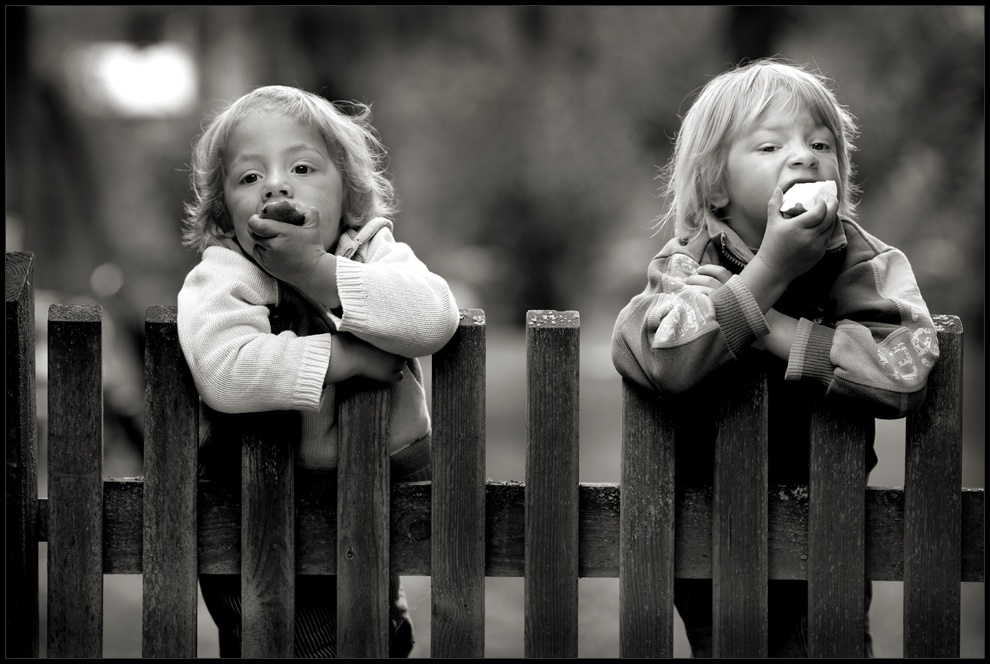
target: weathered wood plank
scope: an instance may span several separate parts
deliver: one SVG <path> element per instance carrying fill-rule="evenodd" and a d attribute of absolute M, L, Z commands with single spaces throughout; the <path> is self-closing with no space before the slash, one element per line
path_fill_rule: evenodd
<path fill-rule="evenodd" d="M 195 386 L 179 345 L 175 307 L 149 307 L 146 315 L 145 376 L 146 380 L 144 466 L 144 547 L 142 652 L 144 657 L 193 658 L 197 656 L 197 521 L 198 467 L 197 462 L 199 401 Z"/>
<path fill-rule="evenodd" d="M 581 484 L 579 488 L 580 513 L 579 572 L 580 577 L 618 578 L 620 499 L 618 484 Z M 807 579 L 808 485 L 782 486 L 772 486 L 768 494 L 769 545 L 769 578 L 776 580 Z M 486 487 L 486 577 L 521 577 L 524 572 L 524 489 L 522 483 L 488 483 Z M 142 508 L 143 483 L 140 479 L 105 480 L 104 489 L 105 574 L 141 574 Z M 199 570 L 201 574 L 240 574 L 240 495 L 233 496 L 225 486 L 203 481 L 200 490 Z M 393 487 L 390 544 L 391 573 L 430 576 L 430 483 L 412 483 Z M 873 488 L 866 491 L 866 577 L 875 581 L 903 581 L 903 489 Z M 317 482 L 299 491 L 297 523 L 311 522 L 307 528 L 298 527 L 297 574 L 336 574 L 336 550 L 328 543 L 336 540 L 336 485 Z M 711 578 L 711 487 L 691 487 L 677 491 L 675 509 L 675 578 Z M 963 489 L 960 494 L 962 509 L 962 582 L 984 582 L 985 492 L 981 489 Z M 38 499 L 39 541 L 48 541 L 48 500 Z"/>
<path fill-rule="evenodd" d="M 813 409 L 811 429 L 809 530 L 808 537 L 809 564 L 808 575 L 809 611 L 808 657 L 864 657 L 865 515 L 865 496 L 866 481 L 865 460 L 866 424 L 862 417 L 857 418 L 837 409 L 818 404 Z"/>
<path fill-rule="evenodd" d="M 673 596 L 675 532 L 674 425 L 658 402 L 662 397 L 644 390 L 627 381 L 623 381 L 621 490 L 624 498 L 621 504 L 619 546 L 620 608 L 620 657 L 669 658 L 673 656 L 674 605 Z"/>
<path fill-rule="evenodd" d="M 98 305 L 55 305 L 50 306 L 48 371 L 49 381 L 48 483 L 49 505 L 48 572 L 48 657 L 101 657 L 103 633 L 102 376 L 101 328 L 102 310 Z"/>
<path fill-rule="evenodd" d="M 907 419 L 905 475 L 904 652 L 906 657 L 955 658 L 960 654 L 960 565 L 961 521 L 960 488 L 962 481 L 963 330 L 958 317 L 939 316 L 937 320 L 938 340 L 941 356 L 929 377 L 926 401 L 920 410 Z"/>
<path fill-rule="evenodd" d="M 527 436 L 525 510 L 525 652 L 527 657 L 578 657 L 578 550 L 579 416 L 579 315 L 574 311 L 563 312 L 535 310 L 527 312 Z"/>
<path fill-rule="evenodd" d="M 294 656 L 296 556 L 295 551 L 295 448 L 300 434 L 298 414 L 289 410 L 242 414 L 246 420 L 242 442 L 241 502 L 241 538 L 242 656 L 248 658 L 285 658 Z"/>
<path fill-rule="evenodd" d="M 768 548 L 767 385 L 764 371 L 754 363 L 743 361 L 735 369 L 739 374 L 726 382 L 737 386 L 719 405 L 715 452 L 715 476 L 712 517 L 713 605 L 713 656 L 718 657 L 767 657 L 767 609 Z"/>
<path fill-rule="evenodd" d="M 460 325 L 452 340 L 432 358 L 433 421 L 432 456 L 431 592 L 432 610 L 431 633 L 431 656 L 435 658 L 479 658 L 484 656 L 485 604 L 485 361 L 485 316 L 479 308 L 460 311 Z"/>
<path fill-rule="evenodd" d="M 339 449 L 337 521 L 338 525 L 337 557 L 338 575 L 338 657 L 386 657 L 388 652 L 388 605 L 389 541 L 389 517 L 390 479 L 388 453 L 389 429 L 389 391 L 370 381 L 352 379 L 337 386 L 336 396 L 339 406 L 340 445 Z"/>
<path fill-rule="evenodd" d="M 6 252 L 5 257 L 5 429 L 6 460 L 5 483 L 5 556 L 6 563 L 5 586 L 5 628 L 7 657 L 39 657 L 39 642 L 37 499 L 38 493 L 37 476 L 35 326 L 35 302 L 33 286 L 34 255 L 26 252 Z"/>

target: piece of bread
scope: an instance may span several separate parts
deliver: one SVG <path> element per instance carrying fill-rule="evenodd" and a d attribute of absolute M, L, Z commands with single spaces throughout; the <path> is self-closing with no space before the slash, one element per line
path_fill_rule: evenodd
<path fill-rule="evenodd" d="M 290 202 L 284 200 L 273 204 L 266 204 L 263 208 L 260 215 L 261 218 L 270 219 L 299 226 L 303 225 L 305 221 L 305 216 L 294 207 Z"/>
<path fill-rule="evenodd" d="M 811 209 L 817 201 L 823 201 L 827 203 L 829 198 L 837 198 L 837 188 L 834 180 L 794 184 L 784 193 L 781 211 L 790 214 L 798 214 Z"/>

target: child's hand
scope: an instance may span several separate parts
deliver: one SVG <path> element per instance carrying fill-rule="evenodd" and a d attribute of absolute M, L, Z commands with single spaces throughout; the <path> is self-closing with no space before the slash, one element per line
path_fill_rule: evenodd
<path fill-rule="evenodd" d="M 305 214 L 305 223 L 299 226 L 254 215 L 248 220 L 248 226 L 255 244 L 251 254 L 261 267 L 274 277 L 290 284 L 317 301 L 332 309 L 341 307 L 336 282 L 336 257 L 325 250 L 326 242 L 323 233 L 318 210 L 306 207 L 302 210 Z"/>
<path fill-rule="evenodd" d="M 788 218 L 780 211 L 783 197 L 783 191 L 777 187 L 768 205 L 768 217 L 766 229 L 757 257 L 778 275 L 779 279 L 789 283 L 815 265 L 823 255 L 837 215 L 838 201 L 831 197 L 827 203 L 819 201 L 809 210 L 799 215 Z"/>
<path fill-rule="evenodd" d="M 718 265 L 703 265 L 698 267 L 695 273 L 685 279 L 686 284 L 706 287 L 712 290 L 717 289 L 731 278 L 732 274 L 728 269 Z"/>
<path fill-rule="evenodd" d="M 356 376 L 360 376 L 382 382 L 393 383 L 402 380 L 407 359 L 384 351 L 348 333 L 340 333 L 333 336 L 330 361 L 324 384 L 334 384 Z"/>

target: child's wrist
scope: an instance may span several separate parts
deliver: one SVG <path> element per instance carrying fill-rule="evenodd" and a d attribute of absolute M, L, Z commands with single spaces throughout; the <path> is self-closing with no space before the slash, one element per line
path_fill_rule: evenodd
<path fill-rule="evenodd" d="M 755 257 L 743 270 L 739 276 L 746 284 L 757 303 L 762 313 L 766 314 L 776 302 L 786 289 L 790 281 L 781 271 L 769 262 L 758 252 Z"/>
<path fill-rule="evenodd" d="M 341 305 L 336 280 L 336 257 L 329 253 L 324 253 L 318 260 L 310 272 L 305 284 L 300 285 L 301 290 L 318 302 L 330 309 L 338 309 Z"/>

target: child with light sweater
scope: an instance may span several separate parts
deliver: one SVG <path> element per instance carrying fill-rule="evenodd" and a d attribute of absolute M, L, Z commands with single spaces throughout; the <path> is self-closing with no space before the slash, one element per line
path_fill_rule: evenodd
<path fill-rule="evenodd" d="M 304 471 L 329 472 L 337 467 L 338 443 L 334 384 L 358 375 L 390 384 L 390 452 L 393 482 L 430 478 L 430 422 L 420 365 L 415 358 L 433 354 L 447 343 L 458 325 L 458 310 L 445 280 L 428 270 L 408 245 L 395 241 L 387 215 L 394 211 L 394 192 L 381 164 L 384 152 L 368 120 L 371 111 L 357 104 L 349 115 L 321 97 L 290 87 L 268 86 L 245 95 L 214 119 L 194 145 L 191 201 L 187 211 L 185 242 L 203 257 L 187 277 L 178 297 L 179 340 L 213 428 L 213 446 L 221 435 L 214 423 L 249 412 L 288 410 L 300 412 L 301 439 L 296 460 Z M 336 647 L 334 577 L 302 583 L 297 592 L 297 656 L 335 656 Z M 221 656 L 240 656 L 240 584 L 236 577 L 200 576 L 204 597 L 221 631 Z M 397 577 L 391 584 L 391 654 L 407 655 L 412 646 L 411 627 Z"/>

